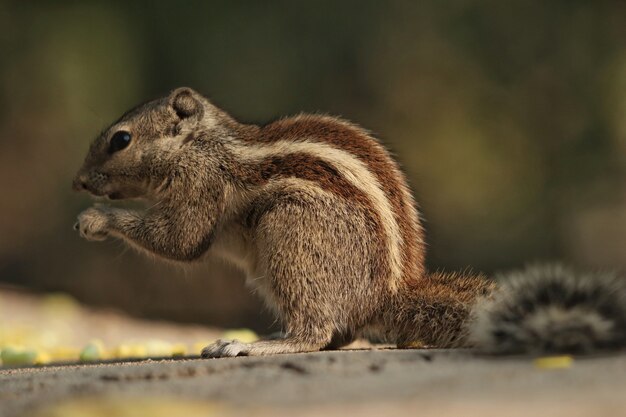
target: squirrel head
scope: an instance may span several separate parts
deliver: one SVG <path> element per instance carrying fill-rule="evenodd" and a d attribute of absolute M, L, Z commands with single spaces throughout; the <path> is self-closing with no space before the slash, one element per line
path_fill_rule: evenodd
<path fill-rule="evenodd" d="M 182 87 L 174 90 L 167 96 L 142 104 L 127 112 L 118 120 L 105 130 L 93 141 L 83 164 L 73 181 L 73 188 L 77 191 L 86 191 L 95 196 L 105 196 L 111 199 L 146 198 L 158 197 L 160 187 L 172 173 L 172 167 L 178 165 L 190 141 L 198 131 L 208 133 L 219 130 L 230 117 L 213 105 L 204 97 L 190 88 Z"/>

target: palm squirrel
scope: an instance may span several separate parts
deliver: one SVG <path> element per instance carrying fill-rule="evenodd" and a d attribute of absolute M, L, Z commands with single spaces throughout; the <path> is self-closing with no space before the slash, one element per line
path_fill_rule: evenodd
<path fill-rule="evenodd" d="M 92 143 L 84 163 L 73 181 L 73 188 L 111 199 L 143 199 L 152 203 L 143 211 L 96 205 L 79 214 L 76 227 L 82 237 L 93 241 L 114 237 L 156 257 L 182 262 L 196 261 L 211 253 L 229 260 L 245 272 L 248 284 L 256 290 L 284 326 L 285 338 L 248 343 L 221 340 L 203 349 L 203 357 L 276 354 L 338 348 L 363 335 L 410 348 L 418 341 L 430 347 L 470 347 L 494 353 L 588 351 L 626 346 L 626 283 L 620 277 L 608 275 L 587 277 L 556 266 L 528 269 L 498 283 L 483 276 L 466 273 L 432 273 L 426 272 L 424 234 L 416 205 L 402 171 L 386 149 L 366 131 L 353 124 L 334 117 L 304 114 L 260 126 L 240 123 L 191 88 L 178 88 L 168 95 L 133 108 L 105 130 Z"/>

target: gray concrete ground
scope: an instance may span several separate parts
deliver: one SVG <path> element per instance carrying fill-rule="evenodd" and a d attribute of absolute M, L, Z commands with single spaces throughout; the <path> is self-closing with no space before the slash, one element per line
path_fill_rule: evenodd
<path fill-rule="evenodd" d="M 303 354 L 204 360 L 198 359 L 170 360 L 0 370 L 0 416 L 140 415 L 228 415 L 343 416 L 351 414 L 363 416 L 393 415 L 458 416 L 626 416 L 626 353 L 609 356 L 579 359 L 566 369 L 540 369 L 529 358 L 511 358 L 505 359 L 478 357 L 463 351 L 425 350 L 364 350 L 360 351 L 333 351 Z M 145 407 L 146 413 L 124 413 L 120 404 L 133 404 L 134 409 Z M 94 409 L 107 409 L 106 413 L 94 413 Z"/>

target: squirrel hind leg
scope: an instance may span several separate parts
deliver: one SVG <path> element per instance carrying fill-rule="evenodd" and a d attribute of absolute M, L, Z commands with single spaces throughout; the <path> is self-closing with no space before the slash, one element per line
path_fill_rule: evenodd
<path fill-rule="evenodd" d="M 501 278 L 501 287 L 496 290 L 491 300 L 477 304 L 474 312 L 475 319 L 470 328 L 472 344 L 485 353 L 504 354 L 588 353 L 598 351 L 615 349 L 626 346 L 626 282 L 622 277 L 608 274 L 586 275 L 577 273 L 558 265 L 531 267 Z"/>

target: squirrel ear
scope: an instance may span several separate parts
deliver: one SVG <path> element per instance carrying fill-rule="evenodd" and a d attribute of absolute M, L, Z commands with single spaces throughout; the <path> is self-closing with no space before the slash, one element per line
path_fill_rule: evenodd
<path fill-rule="evenodd" d="M 202 103 L 198 100 L 196 92 L 190 88 L 182 87 L 175 90 L 170 94 L 169 103 L 178 117 L 181 119 L 186 119 L 193 116 L 202 117 L 203 109 Z"/>

